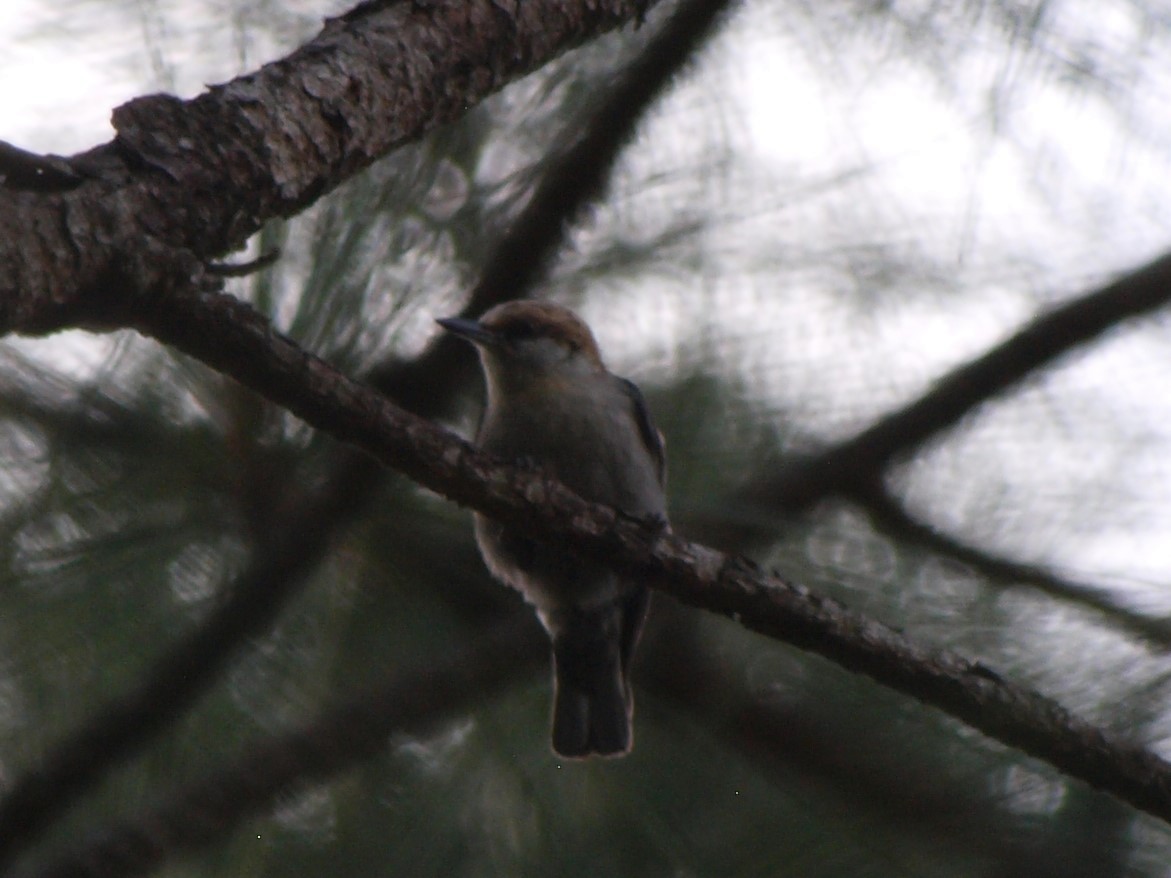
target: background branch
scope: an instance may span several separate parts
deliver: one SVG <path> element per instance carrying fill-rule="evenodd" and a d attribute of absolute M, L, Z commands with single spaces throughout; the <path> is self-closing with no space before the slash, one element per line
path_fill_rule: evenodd
<path fill-rule="evenodd" d="M 470 646 L 453 648 L 446 661 L 431 659 L 425 666 L 405 668 L 383 685 L 325 711 L 311 724 L 265 741 L 242 754 L 236 761 L 190 785 L 146 814 L 112 828 L 68 854 L 31 871 L 30 877 L 51 878 L 145 874 L 173 855 L 196 848 L 226 833 L 241 821 L 270 807 L 275 797 L 292 784 L 308 784 L 327 779 L 359 759 L 368 758 L 386 747 L 389 733 L 422 731 L 438 721 L 456 714 L 514 679 L 517 666 L 535 666 L 548 653 L 544 639 L 528 620 L 518 620 L 475 638 Z"/>
<path fill-rule="evenodd" d="M 800 512 L 832 494 L 849 496 L 880 478 L 894 461 L 956 424 L 972 410 L 1013 387 L 1060 356 L 1107 333 L 1125 321 L 1155 311 L 1171 301 L 1171 255 L 1165 255 L 1099 289 L 1060 306 L 1030 322 L 1005 341 L 939 379 L 931 390 L 854 437 L 815 455 L 765 468 L 735 493 L 733 503 L 746 507 L 748 513 L 732 523 L 704 522 L 704 530 L 717 535 L 716 541 L 743 545 L 773 538 L 773 528 L 758 529 L 767 516 Z"/>
<path fill-rule="evenodd" d="M 936 529 L 916 518 L 886 489 L 877 487 L 870 491 L 857 491 L 856 495 L 873 518 L 877 527 L 892 536 L 967 565 L 987 578 L 991 585 L 999 587 L 1028 587 L 1065 603 L 1090 609 L 1110 624 L 1135 636 L 1155 649 L 1166 650 L 1171 644 L 1171 620 L 1154 618 L 1137 610 L 1121 605 L 1107 589 L 1066 579 L 1039 565 L 1009 560 L 984 551 Z"/>
<path fill-rule="evenodd" d="M 564 145 L 555 155 L 520 215 L 494 247 L 459 315 L 474 318 L 501 301 L 526 297 L 544 279 L 574 220 L 604 197 L 617 162 L 650 107 L 657 102 L 687 63 L 715 32 L 734 0 L 686 0 L 626 68 L 605 96 L 587 109 L 563 136 Z M 445 414 L 455 391 L 477 377 L 476 358 L 467 345 L 445 333 L 437 335 L 422 354 L 409 360 L 388 359 L 369 373 L 368 380 L 406 409 L 430 418 Z"/>
<path fill-rule="evenodd" d="M 941 772 L 925 747 L 893 747 L 889 740 L 859 734 L 855 716 L 835 722 L 833 716 L 820 715 L 799 698 L 753 688 L 738 667 L 714 658 L 698 633 L 697 617 L 677 607 L 660 602 L 645 644 L 641 647 L 640 676 L 652 698 L 667 701 L 672 710 L 698 723 L 727 748 L 745 759 L 782 789 L 797 787 L 800 797 L 810 785 L 818 787 L 896 831 L 910 833 L 957 851 L 986 856 L 1013 869 L 1007 874 L 1024 875 L 1036 867 L 1037 839 L 1015 832 L 1013 817 L 993 793 L 953 773 Z"/>
<path fill-rule="evenodd" d="M 191 633 L 174 643 L 131 692 L 106 704 L 99 714 L 54 748 L 41 767 L 19 777 L 0 801 L 0 871 L 39 837 L 60 813 L 96 782 L 109 767 L 128 757 L 171 723 L 202 694 L 221 673 L 225 663 L 243 641 L 266 630 L 282 606 L 297 589 L 331 541 L 335 530 L 306 526 L 327 517 L 339 526 L 351 518 L 350 497 L 336 484 L 303 503 L 302 512 L 307 521 L 287 520 L 284 528 L 274 528 L 269 542 L 255 550 L 250 566 L 235 582 L 225 601 Z"/>

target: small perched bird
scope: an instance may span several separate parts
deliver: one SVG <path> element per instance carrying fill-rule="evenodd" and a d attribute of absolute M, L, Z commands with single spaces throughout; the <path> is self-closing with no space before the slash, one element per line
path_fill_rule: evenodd
<path fill-rule="evenodd" d="M 477 438 L 479 447 L 494 454 L 535 464 L 584 498 L 611 505 L 627 513 L 666 522 L 664 445 L 636 385 L 607 371 L 590 328 L 568 308 L 545 302 L 515 301 L 493 307 L 478 321 L 455 318 L 437 320 L 445 329 L 476 345 L 486 379 L 487 401 Z M 629 679 L 630 664 L 650 599 L 646 586 L 605 566 L 546 546 L 485 516 L 475 515 L 476 540 L 487 566 L 498 579 L 519 590 L 534 608 L 552 640 L 554 665 L 553 748 L 561 756 L 620 755 L 631 750 L 633 702 Z"/>

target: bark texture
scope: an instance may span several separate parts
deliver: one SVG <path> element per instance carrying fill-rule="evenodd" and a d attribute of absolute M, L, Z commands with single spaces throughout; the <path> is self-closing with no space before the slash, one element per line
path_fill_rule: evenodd
<path fill-rule="evenodd" d="M 294 214 L 391 150 L 452 119 L 488 95 L 584 41 L 641 17 L 654 0 L 510 0 L 394 0 L 366 3 L 327 23 L 316 39 L 286 57 L 186 101 L 164 94 L 135 99 L 113 111 L 115 140 L 67 160 L 79 183 L 28 184 L 30 160 L 13 161 L 0 196 L 0 332 L 42 333 L 74 325 L 116 327 L 117 301 L 127 294 L 165 296 L 197 277 L 201 264 L 240 248 L 267 219 Z"/>

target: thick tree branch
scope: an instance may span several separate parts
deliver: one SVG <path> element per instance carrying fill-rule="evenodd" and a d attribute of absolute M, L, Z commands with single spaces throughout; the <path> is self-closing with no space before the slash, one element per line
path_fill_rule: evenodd
<path fill-rule="evenodd" d="M 1022 750 L 1163 819 L 1171 822 L 1171 766 L 1150 752 L 1110 740 L 1100 730 L 1037 693 L 1007 682 L 984 666 L 952 653 L 921 648 L 894 630 L 759 569 L 751 563 L 681 539 L 654 526 L 585 501 L 539 473 L 512 467 L 483 454 L 439 427 L 402 411 L 376 392 L 349 379 L 279 334 L 248 306 L 223 294 L 180 298 L 137 314 L 141 330 L 240 380 L 318 428 L 359 447 L 431 490 L 570 550 L 601 559 L 641 577 L 684 602 L 727 615 L 750 629 L 818 654 L 949 713 L 994 738 Z"/>
<path fill-rule="evenodd" d="M 40 155 L 26 151 L 4 141 L 0 141 L 0 178 L 5 188 L 47 192 L 74 188 L 85 180 L 84 176 L 72 167 L 67 159 L 54 155 Z"/>
<path fill-rule="evenodd" d="M 186 102 L 164 94 L 139 98 L 114 110 L 115 140 L 69 160 L 88 179 L 64 192 L 16 191 L 0 187 L 0 332 L 42 332 L 102 317 L 92 300 L 167 288 L 161 282 L 176 265 L 189 272 L 191 260 L 205 262 L 240 247 L 268 219 L 293 214 L 396 147 L 453 118 L 488 95 L 586 40 L 641 17 L 654 0 L 526 0 L 522 4 L 485 0 L 435 0 L 431 2 L 366 3 L 350 15 L 329 21 L 316 39 L 286 57 Z"/>

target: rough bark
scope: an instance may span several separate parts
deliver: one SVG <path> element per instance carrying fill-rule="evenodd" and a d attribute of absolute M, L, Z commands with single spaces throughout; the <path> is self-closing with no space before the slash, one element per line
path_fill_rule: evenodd
<path fill-rule="evenodd" d="M 366 3 L 327 24 L 315 39 L 284 58 L 186 101 L 164 94 L 138 98 L 114 110 L 115 140 L 64 161 L 78 181 L 54 175 L 51 185 L 35 185 L 37 161 L 0 150 L 0 171 L 8 174 L 0 193 L 0 332 L 38 333 L 75 325 L 117 326 L 106 309 L 126 295 L 165 296 L 198 274 L 198 266 L 240 247 L 269 219 L 294 214 L 391 150 L 452 119 L 488 95 L 586 40 L 641 17 L 655 0 L 435 0 L 425 3 L 392 0 Z M 62 160 L 52 156 L 40 165 L 55 168 Z"/>

